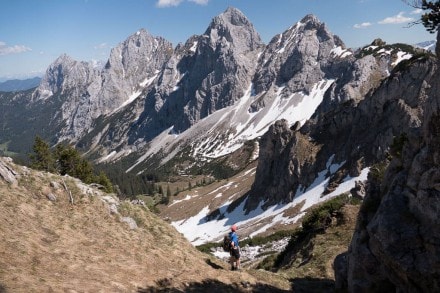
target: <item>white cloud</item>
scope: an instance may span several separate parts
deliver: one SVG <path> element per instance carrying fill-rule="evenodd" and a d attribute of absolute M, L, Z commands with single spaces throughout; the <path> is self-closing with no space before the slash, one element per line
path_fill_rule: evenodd
<path fill-rule="evenodd" d="M 423 12 L 423 10 L 419 8 L 414 10 L 409 14 L 415 15 L 424 13 Z"/>
<path fill-rule="evenodd" d="M 360 24 L 355 24 L 353 27 L 356 29 L 361 29 L 366 28 L 372 25 L 372 23 L 368 22 L 364 22 Z"/>
<path fill-rule="evenodd" d="M 407 23 L 415 20 L 413 18 L 404 16 L 405 13 L 404 12 L 400 12 L 400 13 L 394 16 L 388 17 L 378 22 L 380 24 L 396 24 Z"/>
<path fill-rule="evenodd" d="M 159 0 L 156 5 L 158 6 L 156 7 L 168 7 L 177 6 L 183 1 L 181 0 Z"/>
<path fill-rule="evenodd" d="M 181 4 L 184 0 L 158 0 L 156 6 L 161 8 L 168 7 L 175 7 Z M 188 0 L 186 1 L 192 2 L 199 5 L 207 5 L 209 1 L 210 0 Z"/>
<path fill-rule="evenodd" d="M 0 41 L 0 55 L 5 55 L 21 53 L 29 51 L 32 51 L 32 49 L 23 45 L 21 45 L 7 46 L 5 42 Z"/>
<path fill-rule="evenodd" d="M 107 43 L 102 43 L 93 47 L 95 48 L 93 49 L 106 49 L 108 47 Z"/>
<path fill-rule="evenodd" d="M 188 1 L 193 2 L 199 5 L 207 5 L 209 1 L 210 0 L 190 0 Z"/>

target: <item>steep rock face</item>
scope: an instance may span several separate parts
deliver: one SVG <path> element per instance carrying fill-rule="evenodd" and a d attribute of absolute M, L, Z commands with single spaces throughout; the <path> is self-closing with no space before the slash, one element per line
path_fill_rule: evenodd
<path fill-rule="evenodd" d="M 104 113 L 108 113 L 115 109 L 115 105 L 119 106 L 133 95 L 139 95 L 146 83 L 160 71 L 173 53 L 173 48 L 171 43 L 160 37 L 154 37 L 144 29 L 141 29 L 111 51 L 109 59 L 102 73 L 103 85 L 99 97 L 95 106 L 97 110 L 100 109 Z"/>
<path fill-rule="evenodd" d="M 264 134 L 260 141 L 259 161 L 254 183 L 252 187 L 251 195 L 251 199 L 247 201 L 246 208 L 250 210 L 255 209 L 261 201 L 265 201 L 265 206 L 269 206 L 276 202 L 287 202 L 292 200 L 299 185 L 308 181 L 310 175 L 314 174 L 310 168 L 320 147 L 312 142 L 304 135 L 297 131 L 298 123 L 294 125 L 291 130 L 286 120 L 280 120 L 270 127 L 268 132 Z M 258 198 L 256 201 L 252 197 Z"/>
<path fill-rule="evenodd" d="M 281 153 L 271 150 L 271 144 L 277 145 L 277 139 L 262 139 L 260 151 L 260 161 L 257 169 L 256 180 L 253 185 L 247 205 L 248 210 L 254 208 L 261 202 L 268 206 L 281 202 L 289 202 L 299 189 L 310 186 L 317 176 L 318 172 L 325 170 L 329 163 L 339 165 L 338 170 L 332 174 L 327 174 L 330 178 L 330 182 L 327 186 L 325 193 L 333 191 L 345 178 L 358 176 L 362 169 L 384 159 L 394 138 L 402 133 L 409 133 L 420 127 L 423 117 L 423 110 L 427 98 L 426 93 L 430 86 L 425 80 L 431 80 L 436 64 L 429 58 L 423 60 L 409 61 L 405 66 L 392 72 L 391 76 L 382 82 L 381 86 L 358 104 L 353 100 L 310 120 L 302 127 L 297 130 L 298 134 L 292 134 L 290 129 L 286 126 L 277 136 L 291 138 L 291 141 L 283 141 L 283 145 L 290 146 Z M 307 159 L 301 156 L 302 152 L 307 154 Z M 267 182 L 274 182 L 275 188 Z M 302 135 L 305 139 L 297 140 Z M 290 152 L 290 156 L 283 155 Z M 280 166 L 275 169 L 271 166 Z"/>
<path fill-rule="evenodd" d="M 94 69 L 91 63 L 76 61 L 66 54 L 63 54 L 54 61 L 48 68 L 39 86 L 36 90 L 33 96 L 33 100 L 44 100 L 56 94 L 61 94 L 70 93 L 76 96 L 80 96 L 86 92 L 87 92 L 88 88 L 99 76 L 99 71 Z"/>
<path fill-rule="evenodd" d="M 147 140 L 166 128 L 174 126 L 174 132 L 179 133 L 191 127 L 194 123 L 216 111 L 232 104 L 240 98 L 249 84 L 256 65 L 254 61 L 262 45 L 261 39 L 253 26 L 241 12 L 234 8 L 228 8 L 225 12 L 214 18 L 205 33 L 200 36 L 193 36 L 182 46 L 178 46 L 175 53 L 165 65 L 165 70 L 161 73 L 158 83 L 153 90 L 149 92 L 145 99 L 145 108 L 136 125 L 131 131 L 131 136 L 141 132 Z"/>
<path fill-rule="evenodd" d="M 348 253 L 339 256 L 335 261 L 337 287 L 347 289 L 352 292 L 369 292 L 386 288 L 395 291 L 422 292 L 435 292 L 440 290 L 440 270 L 438 266 L 440 255 L 440 223 L 438 215 L 440 208 L 439 198 L 440 194 L 440 153 L 438 148 L 440 141 L 440 74 L 438 71 L 433 79 L 426 81 L 432 86 L 423 109 L 423 124 L 407 134 L 400 152 L 395 152 L 384 177 L 371 176 L 365 201 L 361 208 L 356 229 Z"/>
<path fill-rule="evenodd" d="M 252 25 L 240 11 L 231 8 L 214 18 L 203 35 L 191 37 L 185 44 L 180 44 L 173 50 L 168 42 L 141 30 L 113 49 L 106 65 L 101 71 L 88 63 L 77 62 L 64 55 L 49 68 L 46 78 L 34 95 L 38 108 L 33 104 L 28 107 L 50 115 L 50 127 L 43 127 L 51 141 L 69 140 L 102 162 L 123 158 L 130 154 L 125 165 L 133 166 L 135 159 L 140 171 L 147 165 L 163 164 L 181 151 L 180 156 L 190 156 L 202 164 L 210 159 L 229 154 L 243 146 L 246 141 L 258 140 L 275 120 L 286 119 L 288 128 L 300 120 L 297 128 L 313 117 L 301 132 L 292 135 L 295 139 L 288 146 L 298 149 L 293 154 L 309 147 L 317 151 L 310 156 L 314 159 L 276 165 L 285 167 L 290 177 L 266 195 L 270 197 L 277 193 L 276 199 L 294 197 L 296 188 L 309 186 L 318 172 L 325 168 L 327 161 L 334 154 L 334 163 L 341 163 L 356 143 L 356 139 L 342 146 L 326 135 L 328 124 L 332 134 L 342 138 L 350 137 L 350 124 L 360 117 L 370 119 L 352 112 L 368 92 L 375 90 L 395 65 L 396 56 L 409 56 L 395 53 L 392 57 L 384 43 L 375 42 L 359 54 L 346 49 L 341 40 L 335 36 L 314 15 L 309 15 L 275 38 L 265 48 Z M 373 144 L 375 152 L 383 154 L 393 132 L 378 137 L 382 142 Z M 358 159 L 363 157 L 359 150 L 355 150 L 357 160 L 348 163 L 351 174 L 356 174 L 363 165 Z M 341 172 L 333 181 L 340 181 L 348 172 Z M 324 142 L 332 145 L 318 152 Z M 261 177 L 273 172 L 261 171 Z M 303 148 L 304 141 L 311 144 Z M 404 89 L 410 92 L 417 87 Z M 301 175 L 294 173 L 301 169 Z M 346 102 L 343 108 L 338 105 Z"/>
<path fill-rule="evenodd" d="M 151 36 L 146 30 L 140 30 L 112 50 L 108 61 L 103 70 L 96 69 L 92 63 L 78 62 L 66 55 L 59 57 L 48 69 L 44 78 L 34 94 L 34 101 L 45 101 L 55 95 L 64 101 L 60 113 L 58 123 L 66 125 L 57 133 L 58 140 L 66 140 L 75 141 L 87 133 L 92 127 L 93 121 L 101 115 L 110 113 L 139 96 L 149 81 L 154 78 L 173 52 L 172 45 L 162 38 Z"/>
<path fill-rule="evenodd" d="M 273 86 L 284 87 L 285 96 L 297 92 L 303 92 L 308 93 L 314 85 L 325 77 L 325 72 L 327 68 L 333 61 L 336 56 L 334 49 L 339 48 L 341 52 L 345 52 L 344 58 L 352 55 L 351 52 L 345 50 L 345 46 L 339 38 L 330 33 L 326 26 L 322 23 L 313 15 L 308 15 L 284 32 L 274 37 L 261 55 L 259 59 L 258 69 L 253 80 L 256 95 L 269 91 Z M 257 103 L 253 105 L 253 111 L 257 111 L 263 107 L 271 97 L 270 93 L 269 95 L 264 95 Z"/>
<path fill-rule="evenodd" d="M 309 15 L 277 37 L 262 51 L 261 42 L 252 25 L 238 10 L 230 8 L 212 21 L 204 35 L 191 37 L 185 44 L 179 44 L 150 89 L 144 91 L 144 98 L 124 110 L 124 118 L 114 116 L 106 128 L 99 131 L 100 143 L 95 145 L 106 147 L 96 150 L 103 158 L 115 150 L 118 154 L 111 158 L 119 158 L 126 153 L 150 153 L 142 157 L 156 162 L 165 156 L 169 159 L 169 152 L 176 153 L 181 149 L 192 149 L 193 154 L 210 158 L 237 149 L 236 145 L 243 141 L 259 138 L 276 119 L 286 119 L 291 126 L 297 121 L 303 123 L 315 113 L 315 118 L 337 108 L 341 103 L 351 101 L 356 105 L 372 90 L 376 89 L 382 80 L 388 76 L 395 65 L 391 64 L 397 54 L 376 46 L 378 54 L 354 54 L 313 15 Z M 217 115 L 217 121 L 205 121 L 207 117 L 228 108 L 231 112 Z M 291 198 L 298 183 L 281 188 L 290 194 L 285 198 Z M 166 138 L 165 129 L 171 135 L 192 132 L 190 139 L 186 134 L 174 139 Z M 308 186 L 314 177 L 310 173 L 300 185 Z M 326 164 L 322 162 L 311 170 L 318 170 Z M 161 147 L 151 147 L 153 139 L 155 144 Z M 161 142 L 167 140 L 166 147 Z M 197 124 L 203 120 L 207 123 Z M 194 126 L 195 130 L 187 131 Z M 152 158 L 158 154 L 160 158 Z"/>

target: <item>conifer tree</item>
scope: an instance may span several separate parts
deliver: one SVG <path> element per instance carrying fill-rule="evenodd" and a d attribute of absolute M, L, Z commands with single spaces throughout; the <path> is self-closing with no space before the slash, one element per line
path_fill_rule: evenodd
<path fill-rule="evenodd" d="M 69 175 L 77 178 L 88 184 L 93 183 L 98 183 L 104 186 L 105 191 L 112 192 L 112 184 L 103 171 L 98 175 L 96 175 L 92 164 L 81 156 L 80 152 L 70 145 L 62 144 L 57 145 L 53 151 L 51 149 L 48 143 L 44 141 L 41 137 L 36 136 L 33 148 L 34 153 L 30 155 L 31 163 L 31 167 L 37 169 L 54 173 L 57 172 L 62 175 Z"/>
<path fill-rule="evenodd" d="M 421 17 L 419 21 L 414 22 L 413 24 L 417 24 L 422 23 L 425 27 L 430 33 L 434 33 L 439 30 L 440 20 L 440 1 L 416 0 L 404 0 L 404 2 L 413 7 L 419 9 L 426 11 Z"/>
<path fill-rule="evenodd" d="M 167 197 L 170 197 L 172 193 L 171 192 L 170 186 L 168 184 L 166 194 Z"/>
<path fill-rule="evenodd" d="M 55 172 L 56 170 L 55 158 L 52 154 L 49 144 L 40 137 L 36 135 L 33 147 L 33 154 L 30 155 L 31 163 L 31 167 L 39 170 L 43 170 L 49 172 Z"/>
<path fill-rule="evenodd" d="M 103 171 L 101 171 L 98 176 L 97 179 L 97 183 L 102 184 L 100 185 L 104 186 L 104 190 L 109 193 L 112 192 L 113 192 L 113 187 L 111 182 L 108 177 L 107 177 Z"/>

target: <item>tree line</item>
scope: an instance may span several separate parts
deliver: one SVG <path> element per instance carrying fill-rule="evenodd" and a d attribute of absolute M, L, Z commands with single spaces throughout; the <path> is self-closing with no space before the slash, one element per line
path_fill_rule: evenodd
<path fill-rule="evenodd" d="M 106 192 L 113 192 L 113 188 L 112 183 L 104 172 L 97 173 L 91 163 L 82 157 L 81 153 L 72 146 L 67 144 L 59 144 L 52 148 L 50 147 L 48 143 L 38 136 L 36 136 L 32 149 L 33 153 L 29 155 L 31 163 L 30 165 L 32 168 L 62 175 L 66 175 L 66 174 L 79 179 L 88 184 L 95 183 L 102 185 Z"/>

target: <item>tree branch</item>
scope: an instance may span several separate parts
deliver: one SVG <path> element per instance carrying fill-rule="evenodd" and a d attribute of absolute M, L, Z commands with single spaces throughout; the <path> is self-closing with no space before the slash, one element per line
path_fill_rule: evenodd
<path fill-rule="evenodd" d="M 65 183 L 64 179 L 62 178 L 63 185 L 66 191 L 68 192 L 69 196 L 69 201 L 72 205 L 74 204 L 74 200 L 71 192 L 67 187 L 67 185 Z"/>

